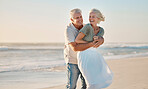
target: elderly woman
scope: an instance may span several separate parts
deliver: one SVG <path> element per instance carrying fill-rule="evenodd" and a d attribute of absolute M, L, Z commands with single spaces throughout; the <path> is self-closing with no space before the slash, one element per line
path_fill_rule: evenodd
<path fill-rule="evenodd" d="M 91 48 L 88 49 L 83 51 L 79 51 L 77 57 L 78 61 L 78 65 L 80 70 L 86 81 L 88 88 L 89 89 L 99 89 L 108 87 L 112 82 L 113 76 L 113 74 L 111 70 L 110 69 L 102 56 L 102 55 L 99 54 L 96 48 L 91 47 Z M 104 18 L 102 14 L 99 10 L 95 9 L 92 9 L 89 14 L 89 19 L 90 23 L 85 25 L 79 32 L 78 36 L 76 37 L 75 42 L 80 43 L 86 43 L 90 42 L 94 40 L 99 40 L 101 36 L 102 38 L 104 34 L 104 29 L 102 27 L 96 26 L 102 21 L 104 21 Z"/>

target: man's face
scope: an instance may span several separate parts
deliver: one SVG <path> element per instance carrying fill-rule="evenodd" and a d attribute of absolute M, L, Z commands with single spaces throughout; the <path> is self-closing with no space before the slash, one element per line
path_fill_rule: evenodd
<path fill-rule="evenodd" d="M 72 23 L 75 25 L 79 26 L 83 25 L 83 19 L 81 13 L 75 13 L 73 16 L 73 18 L 71 18 Z"/>

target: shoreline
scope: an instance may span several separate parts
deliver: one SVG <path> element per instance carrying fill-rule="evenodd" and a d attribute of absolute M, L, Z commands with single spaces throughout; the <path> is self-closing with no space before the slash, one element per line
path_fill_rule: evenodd
<path fill-rule="evenodd" d="M 103 89 L 148 89 L 147 80 L 148 82 L 147 74 L 148 76 L 148 69 L 145 68 L 148 68 L 148 57 L 146 56 L 142 57 L 134 57 L 130 58 L 116 59 L 106 60 L 107 63 L 113 72 L 114 74 L 114 78 L 113 83 L 108 87 Z M 65 85 L 66 83 L 64 85 L 60 85 L 51 87 L 40 88 L 43 89 L 65 89 Z M 65 66 L 61 66 L 59 67 L 55 67 L 51 70 L 58 71 L 64 71 L 66 70 Z M 80 80 L 78 80 L 78 84 L 77 89 L 80 89 L 80 84 L 81 84 Z"/>

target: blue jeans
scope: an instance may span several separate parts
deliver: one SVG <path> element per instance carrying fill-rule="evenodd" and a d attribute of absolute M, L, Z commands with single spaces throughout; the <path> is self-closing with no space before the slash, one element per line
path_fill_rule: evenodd
<path fill-rule="evenodd" d="M 76 89 L 76 86 L 79 75 L 80 75 L 81 80 L 82 84 L 82 85 L 81 89 L 86 89 L 86 84 L 84 78 L 81 73 L 79 69 L 77 64 L 72 64 L 68 63 L 67 66 L 67 73 L 68 81 L 66 87 L 66 89 Z"/>

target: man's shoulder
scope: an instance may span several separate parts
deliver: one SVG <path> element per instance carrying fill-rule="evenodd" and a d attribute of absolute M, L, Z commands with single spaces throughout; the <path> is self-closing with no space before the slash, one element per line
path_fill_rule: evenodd
<path fill-rule="evenodd" d="M 68 27 L 67 27 L 65 31 L 67 33 L 73 33 L 74 32 L 72 28 Z"/>
<path fill-rule="evenodd" d="M 67 36 L 73 39 L 75 39 L 75 37 L 77 33 L 77 32 L 73 27 L 71 24 L 69 25 L 68 25 L 66 29 L 64 34 L 66 35 L 64 36 Z"/>
<path fill-rule="evenodd" d="M 71 23 L 69 25 L 68 24 L 66 29 L 67 31 L 74 30 L 74 29 Z"/>

